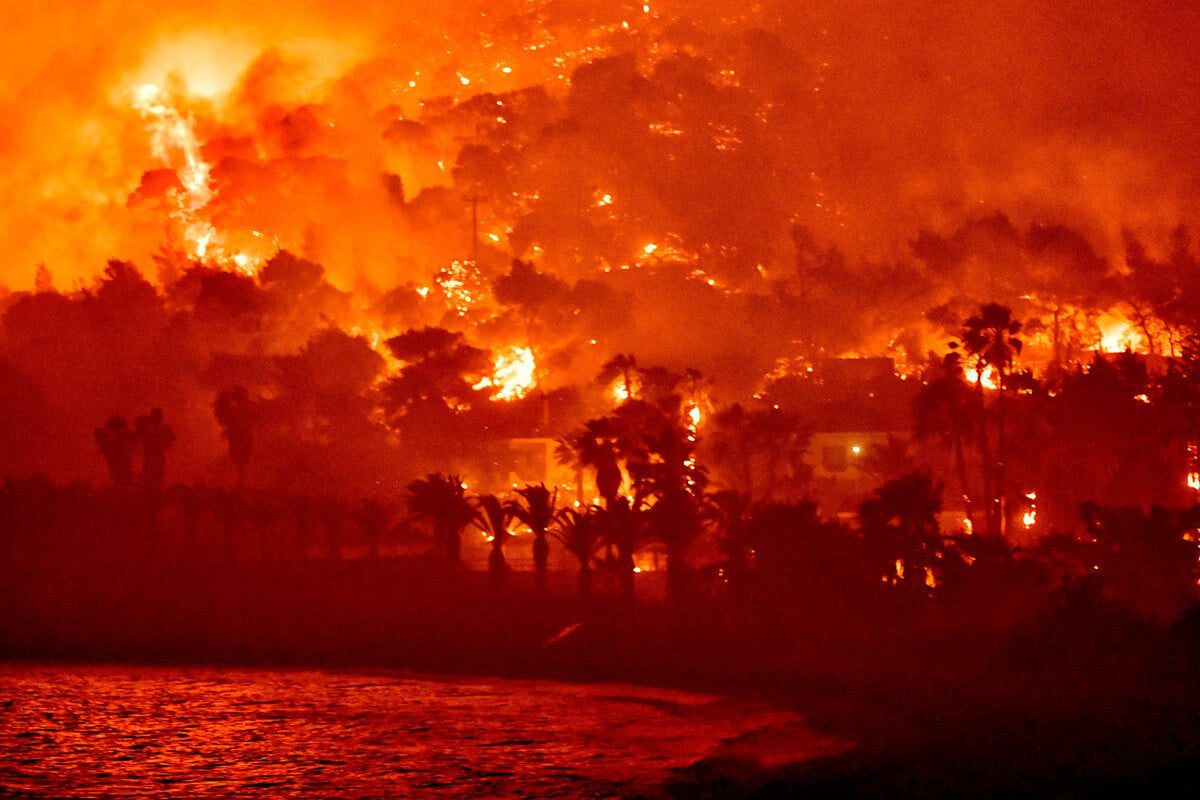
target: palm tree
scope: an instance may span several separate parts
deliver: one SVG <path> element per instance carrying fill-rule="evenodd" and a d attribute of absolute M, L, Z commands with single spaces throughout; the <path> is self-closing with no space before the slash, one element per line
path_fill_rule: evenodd
<path fill-rule="evenodd" d="M 995 461 L 990 470 L 992 481 L 984 481 L 988 504 L 986 512 L 989 533 L 996 534 L 1001 533 L 1006 523 L 1004 505 L 1006 494 L 1006 462 L 1005 407 L 1006 380 L 1015 358 L 1022 350 L 1023 342 L 1015 336 L 1021 331 L 1022 324 L 1013 318 L 1011 309 L 995 302 L 982 305 L 979 313 L 967 319 L 962 332 L 963 344 L 967 352 L 976 357 L 978 393 L 982 399 L 984 370 L 990 366 L 995 372 L 997 384 L 997 449 Z M 981 447 L 986 453 L 986 434 L 981 434 Z M 980 424 L 980 430 L 984 431 L 987 426 Z"/>
<path fill-rule="evenodd" d="M 610 419 L 604 417 L 586 421 L 583 429 L 575 434 L 570 444 L 580 465 L 594 469 L 597 488 L 607 507 L 619 494 L 623 480 L 618 458 L 620 450 L 619 433 Z"/>
<path fill-rule="evenodd" d="M 951 350 L 936 368 L 936 373 L 923 385 L 912 401 L 917 437 L 938 433 L 947 435 L 952 452 L 966 519 L 970 530 L 975 530 L 974 504 L 968 478 L 963 440 L 975 422 L 977 407 L 973 402 L 962 369 L 962 356 L 957 350 L 957 343 L 951 342 Z"/>
<path fill-rule="evenodd" d="M 565 509 L 556 516 L 555 525 L 551 532 L 561 543 L 579 562 L 578 589 L 580 597 L 585 598 L 590 597 L 593 577 L 592 561 L 600 544 L 603 525 L 601 516 L 604 512 L 599 506 L 590 505 Z"/>
<path fill-rule="evenodd" d="M 737 403 L 714 415 L 715 429 L 713 445 L 714 455 L 728 462 L 731 469 L 741 473 L 741 489 L 751 496 L 761 499 L 772 498 L 776 493 L 780 466 L 785 463 L 799 461 L 808 448 L 812 432 L 802 421 L 798 414 L 774 408 L 765 410 L 748 411 Z M 765 480 L 760 488 L 754 479 L 755 465 L 761 465 Z"/>
<path fill-rule="evenodd" d="M 888 481 L 873 491 L 872 495 L 861 503 L 858 510 L 860 521 L 864 527 L 874 529 L 890 527 L 905 535 L 916 537 L 935 535 L 939 532 L 937 516 L 941 509 L 940 498 L 942 487 L 941 482 L 934 482 L 928 472 L 914 472 L 897 479 Z"/>
<path fill-rule="evenodd" d="M 722 409 L 712 416 L 716 433 L 710 439 L 713 457 L 729 468 L 720 470 L 726 474 L 726 482 L 734 483 L 727 477 L 731 474 L 739 474 L 740 484 L 735 490 L 752 497 L 754 492 L 752 460 L 753 456 L 746 433 L 748 426 L 749 412 L 739 403 L 735 403 L 730 406 Z"/>
<path fill-rule="evenodd" d="M 584 502 L 584 466 L 575 445 L 574 437 L 565 437 L 557 440 L 554 455 L 556 463 L 562 466 L 569 467 L 573 470 L 576 480 L 576 500 L 580 503 Z"/>
<path fill-rule="evenodd" d="M 711 493 L 708 498 L 713 511 L 713 517 L 719 538 L 719 543 L 731 564 L 743 564 L 748 558 L 750 548 L 747 535 L 748 522 L 752 508 L 752 502 L 749 494 L 730 489 L 726 489 Z"/>
<path fill-rule="evenodd" d="M 95 439 L 102 455 L 106 460 L 113 486 L 126 487 L 132 483 L 134 434 L 123 416 L 113 415 L 105 425 L 95 430 Z"/>
<path fill-rule="evenodd" d="M 513 535 L 509 528 L 512 517 L 508 507 L 495 494 L 484 494 L 476 498 L 477 512 L 472 522 L 486 537 L 491 546 L 488 562 L 489 572 L 495 590 L 502 586 L 508 568 L 503 552 L 503 548 L 509 538 Z"/>
<path fill-rule="evenodd" d="M 465 487 L 459 476 L 440 473 L 430 473 L 425 478 L 412 481 L 408 486 L 408 507 L 413 517 L 431 523 L 436 546 L 440 548 L 447 565 L 461 566 L 461 535 L 464 528 L 476 518 L 476 512 L 465 493 Z"/>
<path fill-rule="evenodd" d="M 371 498 L 363 500 L 353 516 L 360 530 L 367 542 L 369 556 L 373 561 L 379 558 L 381 542 L 389 527 L 392 511 L 384 502 Z"/>
<path fill-rule="evenodd" d="M 709 523 L 718 520 L 719 514 L 705 493 L 675 489 L 660 495 L 647 512 L 648 524 L 653 536 L 665 547 L 667 558 L 669 595 L 673 602 L 680 602 L 684 597 L 688 587 L 689 566 L 688 559 L 692 546 L 700 537 Z"/>
<path fill-rule="evenodd" d="M 870 552 L 878 558 L 875 568 L 884 572 L 894 571 L 893 584 L 924 585 L 931 588 L 937 584 L 933 569 L 944 556 L 937 516 L 941 509 L 942 483 L 934 481 L 928 472 L 915 472 L 900 478 L 886 482 L 858 507 L 858 515 L 864 538 Z"/>
<path fill-rule="evenodd" d="M 253 445 L 254 408 L 248 392 L 243 386 L 237 385 L 231 389 L 220 391 L 214 402 L 214 414 L 222 429 L 222 435 L 226 439 L 229 456 L 236 469 L 238 489 L 244 488 L 246 471 Z"/>
<path fill-rule="evenodd" d="M 861 461 L 861 469 L 880 480 L 890 480 L 912 472 L 916 465 L 907 440 L 889 433 L 884 443 L 870 445 Z"/>
<path fill-rule="evenodd" d="M 638 388 L 635 378 L 638 368 L 636 357 L 631 354 L 617 354 L 603 365 L 598 380 L 602 383 L 607 384 L 618 378 L 622 381 L 624 393 L 624 400 L 629 400 L 633 398 Z"/>
<path fill-rule="evenodd" d="M 687 553 L 713 515 L 704 490 L 707 484 L 707 470 L 695 461 L 696 437 L 677 423 L 644 437 L 645 452 L 638 458 L 629 460 L 629 470 L 634 483 L 636 499 L 654 500 L 653 504 L 647 503 L 647 517 L 652 535 L 662 543 L 667 550 L 669 589 L 674 602 L 682 599 L 687 583 Z"/>
<path fill-rule="evenodd" d="M 639 537 L 639 513 L 642 503 L 640 498 L 632 503 L 624 497 L 617 497 L 606 507 L 602 516 L 602 536 L 608 546 L 615 549 L 615 568 L 619 577 L 622 599 L 631 604 L 635 598 L 634 569 L 634 555 L 638 547 Z"/>
<path fill-rule="evenodd" d="M 508 513 L 531 531 L 534 536 L 533 553 L 535 572 L 535 592 L 540 595 L 546 592 L 549 546 L 547 537 L 549 528 L 553 524 L 556 514 L 557 488 L 552 492 L 542 483 L 540 484 L 529 484 L 515 491 L 521 500 L 511 500 L 507 505 Z"/>

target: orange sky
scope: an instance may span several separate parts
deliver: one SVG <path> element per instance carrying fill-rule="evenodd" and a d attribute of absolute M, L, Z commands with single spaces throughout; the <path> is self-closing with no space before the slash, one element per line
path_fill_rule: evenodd
<path fill-rule="evenodd" d="M 437 182 L 448 167 L 383 151 L 353 104 L 378 114 L 391 96 L 408 115 L 420 113 L 416 100 L 452 92 L 463 102 L 479 90 L 543 85 L 565 92 L 557 76 L 597 56 L 633 49 L 646 69 L 664 54 L 658 40 L 672 30 L 672 51 L 698 55 L 720 67 L 727 48 L 715 45 L 715 30 L 745 36 L 759 24 L 793 46 L 804 64 L 783 75 L 767 51 L 745 64 L 751 78 L 775 84 L 791 79 L 812 111 L 794 124 L 796 158 L 788 167 L 813 176 L 815 203 L 796 212 L 825 239 L 870 253 L 902 248 L 917 227 L 952 227 L 975 209 L 1001 209 L 1022 220 L 1051 216 L 1090 231 L 1102 247 L 1127 226 L 1154 234 L 1195 217 L 1200 130 L 1193 46 L 1200 29 L 1196 7 L 1164 2 L 1140 4 L 1009 0 L 979 8 L 977 3 L 765 3 L 748 12 L 742 3 L 656 4 L 648 15 L 639 4 L 479 2 L 443 9 L 417 4 L 324 2 L 252 3 L 212 0 L 154 6 L 131 2 L 9 2 L 0 48 L 0 111 L 7 122 L 0 134 L 0 280 L 14 289 L 30 286 L 36 266 L 45 261 L 63 286 L 98 272 L 107 256 L 129 257 L 143 264 L 164 238 L 157 223 L 131 213 L 127 202 L 146 170 L 170 166 L 154 155 L 146 121 L 131 108 L 130 91 L 146 81 L 173 87 L 203 142 L 220 133 L 260 137 L 271 105 L 287 111 L 312 100 L 346 125 L 329 138 L 329 154 L 346 162 L 354 203 L 316 201 L 303 235 L 276 230 L 264 234 L 310 240 L 344 286 L 361 274 L 383 282 L 389 273 L 377 265 L 393 251 L 427 252 L 390 228 L 385 196 L 366 176 L 389 169 L 403 176 L 407 195 Z M 632 42 L 595 31 L 627 16 L 642 38 Z M 699 32 L 682 36 L 672 23 L 681 7 Z M 494 69 L 506 58 L 518 67 L 507 74 Z M 787 238 L 773 222 L 764 236 Z M 254 64 L 256 80 L 247 84 L 243 71 Z"/>

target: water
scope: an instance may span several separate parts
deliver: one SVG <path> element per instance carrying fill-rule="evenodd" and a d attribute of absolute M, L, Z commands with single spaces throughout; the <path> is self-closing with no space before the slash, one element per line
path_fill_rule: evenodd
<path fill-rule="evenodd" d="M 613 797 L 654 787 L 674 770 L 713 754 L 751 751 L 767 760 L 791 760 L 840 751 L 842 745 L 808 731 L 798 715 L 756 704 L 715 697 L 610 684 L 571 685 L 554 682 L 308 671 L 0 665 L 0 796 L 100 798 L 318 797 L 323 798 L 410 797 L 452 798 Z"/>

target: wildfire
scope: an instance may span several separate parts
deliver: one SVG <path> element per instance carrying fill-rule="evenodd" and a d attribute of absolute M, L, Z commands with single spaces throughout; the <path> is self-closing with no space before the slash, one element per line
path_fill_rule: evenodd
<path fill-rule="evenodd" d="M 1025 497 L 1028 502 L 1028 509 L 1022 514 L 1022 524 L 1027 529 L 1031 529 L 1036 525 L 1037 519 L 1037 513 L 1036 502 L 1037 496 L 1036 492 L 1031 491 L 1025 494 Z"/>
<path fill-rule="evenodd" d="M 935 574 L 932 568 L 927 565 L 924 569 L 924 580 L 925 586 L 931 589 L 937 588 L 938 584 Z"/>
<path fill-rule="evenodd" d="M 621 405 L 635 396 L 639 388 L 639 383 L 636 376 L 632 376 L 630 383 L 628 385 L 624 377 L 619 378 L 613 382 L 609 389 L 608 393 L 610 397 L 616 405 Z"/>
<path fill-rule="evenodd" d="M 192 119 L 181 114 L 172 101 L 168 93 L 155 84 L 143 84 L 133 91 L 133 107 L 148 121 L 153 152 L 164 164 L 171 165 L 180 157 L 183 163 L 175 170 L 183 191 L 175 194 L 179 207 L 175 216 L 184 225 L 186 239 L 194 246 L 190 256 L 204 258 L 213 233 L 211 226 L 197 218 L 198 212 L 212 199 L 211 166 L 202 158 Z"/>
<path fill-rule="evenodd" d="M 966 378 L 969 383 L 973 384 L 981 382 L 984 389 L 991 390 L 997 390 L 999 387 L 996 371 L 994 367 L 988 366 L 983 371 L 981 381 L 979 372 L 976 368 L 970 367 L 965 369 L 964 373 Z"/>
<path fill-rule="evenodd" d="M 1145 337 L 1135 329 L 1132 322 L 1111 312 L 1103 315 L 1096 322 L 1101 334 L 1099 349 L 1103 352 L 1122 352 L 1128 350 L 1134 352 L 1147 352 L 1147 343 Z"/>
<path fill-rule="evenodd" d="M 536 361 L 532 350 L 527 347 L 513 346 L 499 351 L 495 357 L 492 376 L 484 377 L 473 388 L 480 389 L 495 387 L 497 391 L 490 396 L 492 400 L 506 401 L 523 398 L 536 386 Z"/>
<path fill-rule="evenodd" d="M 435 282 L 439 285 L 444 296 L 447 308 L 461 317 L 483 302 L 487 294 L 487 283 L 483 275 L 473 260 L 455 260 L 448 266 L 442 269 L 435 278 Z"/>
<path fill-rule="evenodd" d="M 182 226 L 186 253 L 191 258 L 231 264 L 237 271 L 253 275 L 260 261 L 243 252 L 225 253 L 221 237 L 213 226 L 202 217 L 202 212 L 214 196 L 210 165 L 203 158 L 193 119 L 178 110 L 169 93 L 156 84 L 146 83 L 133 89 L 132 107 L 147 121 L 153 154 L 167 166 L 173 167 L 182 189 L 172 191 L 178 208 L 170 215 Z"/>

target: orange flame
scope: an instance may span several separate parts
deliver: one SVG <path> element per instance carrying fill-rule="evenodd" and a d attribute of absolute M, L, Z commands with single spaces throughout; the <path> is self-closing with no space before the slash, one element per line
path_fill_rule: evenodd
<path fill-rule="evenodd" d="M 529 347 L 512 346 L 499 351 L 495 357 L 492 376 L 483 377 L 473 388 L 480 389 L 493 387 L 497 390 L 491 396 L 492 400 L 508 401 L 525 397 L 536 385 L 536 361 L 532 351 Z"/>

